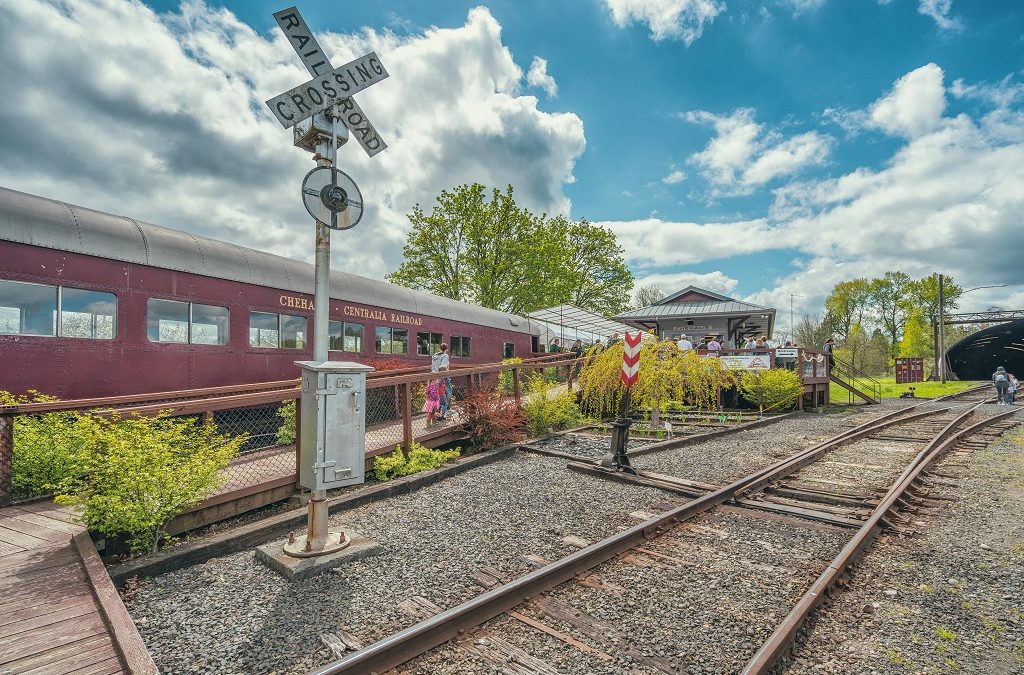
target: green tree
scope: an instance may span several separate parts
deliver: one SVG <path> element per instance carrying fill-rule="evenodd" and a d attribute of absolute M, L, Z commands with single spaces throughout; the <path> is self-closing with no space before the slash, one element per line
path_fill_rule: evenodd
<path fill-rule="evenodd" d="M 611 231 L 584 221 L 573 222 L 561 217 L 536 216 L 515 204 L 512 185 L 503 192 L 493 188 L 488 199 L 486 187 L 475 183 L 442 192 L 429 216 L 417 205 L 409 216 L 412 226 L 399 268 L 387 276 L 393 283 L 507 312 L 521 314 L 557 304 L 570 303 L 605 315 L 616 313 L 626 306 L 633 278 L 623 262 L 623 253 Z"/>
<path fill-rule="evenodd" d="M 909 307 L 913 296 L 914 282 L 908 275 L 902 272 L 886 272 L 882 278 L 873 279 L 869 285 L 869 303 L 874 312 L 876 317 L 889 338 L 891 356 L 895 356 L 895 351 L 898 347 L 906 320 Z"/>
<path fill-rule="evenodd" d="M 826 317 L 825 322 L 840 339 L 845 339 L 849 334 L 854 324 L 862 324 L 870 296 L 870 282 L 862 277 L 848 281 L 842 281 L 836 284 L 825 302 Z"/>
<path fill-rule="evenodd" d="M 592 224 L 585 220 L 570 222 L 559 216 L 549 220 L 549 227 L 565 244 L 565 256 L 557 271 L 562 282 L 560 290 L 567 298 L 568 303 L 606 316 L 617 314 L 628 306 L 630 291 L 633 285 L 633 277 L 623 261 L 624 250 L 617 244 L 616 237 L 611 230 Z"/>
<path fill-rule="evenodd" d="M 451 191 L 443 191 L 429 216 L 417 205 L 409 216 L 412 226 L 408 241 L 403 250 L 403 263 L 388 277 L 391 282 L 450 298 L 508 312 L 520 313 L 556 303 L 558 285 L 552 286 L 555 275 L 546 262 L 564 258 L 560 244 L 540 219 L 515 204 L 512 185 L 504 193 L 494 188 L 488 200 L 483 184 L 462 185 Z"/>
<path fill-rule="evenodd" d="M 899 345 L 898 355 L 902 357 L 920 357 L 929 358 L 934 355 L 933 344 L 933 336 L 931 326 L 921 310 L 914 306 L 909 312 L 902 339 Z"/>
<path fill-rule="evenodd" d="M 938 285 L 938 272 L 914 282 L 911 291 L 911 301 L 915 307 L 919 308 L 925 320 L 929 327 L 937 321 L 939 310 Z M 944 275 L 943 284 L 943 306 L 946 313 L 959 307 L 959 299 L 963 292 L 963 288 L 955 283 L 951 276 Z"/>

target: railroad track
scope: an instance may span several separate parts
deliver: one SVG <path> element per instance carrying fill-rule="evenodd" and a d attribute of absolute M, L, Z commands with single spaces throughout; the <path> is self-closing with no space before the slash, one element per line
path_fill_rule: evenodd
<path fill-rule="evenodd" d="M 883 529 L 911 527 L 908 512 L 929 498 L 921 483 L 923 472 L 953 447 L 971 449 L 1016 423 L 1008 419 L 1014 410 L 988 417 L 975 407 L 954 409 L 921 404 L 875 418 L 725 486 L 700 484 L 682 478 L 641 472 L 637 477 L 605 472 L 591 463 L 569 462 L 574 469 L 664 489 L 671 497 L 661 514 L 634 513 L 643 522 L 596 543 L 580 542 L 580 551 L 552 563 L 527 555 L 539 568 L 510 582 L 492 574 L 492 588 L 476 598 L 443 611 L 423 599 L 410 598 L 422 621 L 317 670 L 316 674 L 384 672 L 403 663 L 407 672 L 458 671 L 460 660 L 486 664 L 508 673 L 556 673 L 568 669 L 593 673 L 630 667 L 641 672 L 676 672 L 695 662 L 714 672 L 764 673 L 775 667 L 808 616 L 846 569 Z"/>

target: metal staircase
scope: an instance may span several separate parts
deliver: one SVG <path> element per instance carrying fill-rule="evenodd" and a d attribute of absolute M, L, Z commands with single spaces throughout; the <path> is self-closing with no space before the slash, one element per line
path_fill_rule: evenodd
<path fill-rule="evenodd" d="M 858 397 L 868 403 L 878 405 L 881 401 L 881 385 L 879 381 L 856 368 L 852 364 L 836 358 L 829 372 L 829 380 L 846 389 L 848 396 L 848 403 L 854 403 L 854 397 Z"/>

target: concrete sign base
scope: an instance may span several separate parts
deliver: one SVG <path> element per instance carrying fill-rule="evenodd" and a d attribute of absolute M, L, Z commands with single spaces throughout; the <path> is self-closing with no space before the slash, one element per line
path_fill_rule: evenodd
<path fill-rule="evenodd" d="M 381 549 L 379 542 L 359 535 L 351 529 L 343 528 L 344 535 L 350 543 L 338 551 L 313 557 L 297 557 L 287 554 L 284 549 L 288 542 L 284 539 L 259 546 L 255 551 L 257 559 L 279 573 L 290 581 L 300 581 L 324 573 L 351 561 L 377 554 Z"/>

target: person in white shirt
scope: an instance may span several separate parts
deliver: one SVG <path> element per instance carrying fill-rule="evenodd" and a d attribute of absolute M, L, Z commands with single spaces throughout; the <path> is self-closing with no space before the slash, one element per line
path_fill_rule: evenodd
<path fill-rule="evenodd" d="M 722 349 L 722 345 L 717 339 L 717 337 L 712 337 L 707 343 L 707 349 L 710 351 L 718 351 Z"/>
<path fill-rule="evenodd" d="M 687 351 L 693 349 L 693 344 L 684 333 L 677 342 L 677 346 L 680 351 Z"/>

